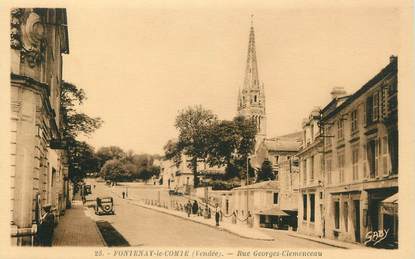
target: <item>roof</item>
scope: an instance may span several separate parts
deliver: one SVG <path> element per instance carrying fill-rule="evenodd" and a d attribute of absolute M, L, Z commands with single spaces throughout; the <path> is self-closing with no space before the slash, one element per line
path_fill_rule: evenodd
<path fill-rule="evenodd" d="M 300 139 L 302 136 L 302 131 L 298 131 L 298 132 L 291 133 L 284 135 L 276 137 L 278 138 L 285 138 L 296 139 Z"/>
<path fill-rule="evenodd" d="M 390 63 L 371 79 L 358 90 L 353 94 L 349 96 L 346 100 L 335 108 L 331 110 L 329 110 L 330 105 L 333 101 L 326 106 L 323 110 L 323 115 L 324 113 L 323 120 L 331 119 L 330 118 L 332 117 L 338 112 L 351 103 L 370 89 L 376 85 L 381 81 L 391 74 L 393 74 L 397 73 L 398 66 L 397 61 L 397 57 L 395 56 L 391 56 L 390 59 Z"/>
<path fill-rule="evenodd" d="M 241 187 L 235 188 L 235 190 L 239 190 L 254 189 L 277 189 L 279 188 L 279 184 L 278 181 L 273 181 L 269 180 L 271 181 L 266 181 L 253 184 L 249 185 L 246 185 Z"/>
<path fill-rule="evenodd" d="M 265 215 L 282 216 L 288 216 L 290 215 L 280 209 L 275 207 L 271 207 L 273 208 L 262 210 L 261 210 L 256 214 Z"/>
<path fill-rule="evenodd" d="M 263 142 L 267 150 L 272 151 L 297 151 L 302 143 L 298 140 L 293 138 L 283 138 L 279 137 L 277 138 L 269 139 L 265 139 L 264 142 Z"/>

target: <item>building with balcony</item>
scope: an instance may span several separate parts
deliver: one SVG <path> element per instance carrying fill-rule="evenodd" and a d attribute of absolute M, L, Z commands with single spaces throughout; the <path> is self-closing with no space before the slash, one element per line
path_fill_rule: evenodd
<path fill-rule="evenodd" d="M 57 219 L 62 215 L 65 209 L 69 187 L 68 170 L 62 137 L 62 130 L 63 124 L 60 112 L 60 94 L 62 82 L 62 54 L 69 54 L 67 20 L 66 9 L 28 8 L 16 8 L 11 10 L 11 36 L 10 40 L 11 52 L 11 184 L 11 233 L 13 245 L 36 245 L 35 237 L 40 220 L 43 213 L 42 207 L 47 204 L 51 204 Z"/>

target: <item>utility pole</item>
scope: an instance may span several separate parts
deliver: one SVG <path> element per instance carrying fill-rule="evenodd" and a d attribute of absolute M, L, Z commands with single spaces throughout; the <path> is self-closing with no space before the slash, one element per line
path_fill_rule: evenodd
<path fill-rule="evenodd" d="M 249 208 L 249 186 L 248 188 L 249 182 L 249 155 L 247 156 L 246 165 L 247 163 L 246 168 L 246 190 L 247 204 L 246 209 L 247 207 L 247 214 L 248 216 Z"/>

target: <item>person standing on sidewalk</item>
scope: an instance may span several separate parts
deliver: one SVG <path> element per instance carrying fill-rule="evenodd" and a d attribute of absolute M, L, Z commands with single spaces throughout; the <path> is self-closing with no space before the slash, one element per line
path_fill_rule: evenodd
<path fill-rule="evenodd" d="M 38 234 L 38 239 L 40 246 L 52 246 L 53 236 L 54 231 L 55 219 L 54 215 L 51 210 L 51 204 L 48 204 L 43 207 L 45 211 L 45 213 L 42 218 L 41 223 L 39 227 Z"/>
<path fill-rule="evenodd" d="M 216 208 L 215 215 L 216 226 L 219 226 L 220 217 L 221 211 L 220 213 L 220 209 L 218 205 L 219 204 L 216 204 Z"/>
<path fill-rule="evenodd" d="M 191 200 L 189 200 L 186 206 L 186 210 L 188 215 L 189 218 L 192 211 L 192 205 L 190 201 Z"/>
<path fill-rule="evenodd" d="M 125 192 L 123 190 L 122 195 L 123 199 L 125 199 Z"/>

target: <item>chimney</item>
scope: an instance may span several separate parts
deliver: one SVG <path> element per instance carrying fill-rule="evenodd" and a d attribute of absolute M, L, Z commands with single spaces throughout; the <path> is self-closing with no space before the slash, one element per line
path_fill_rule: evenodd
<path fill-rule="evenodd" d="M 343 87 L 334 87 L 332 91 L 331 90 L 332 99 L 337 99 L 343 97 L 347 95 L 347 93 L 344 89 Z"/>

